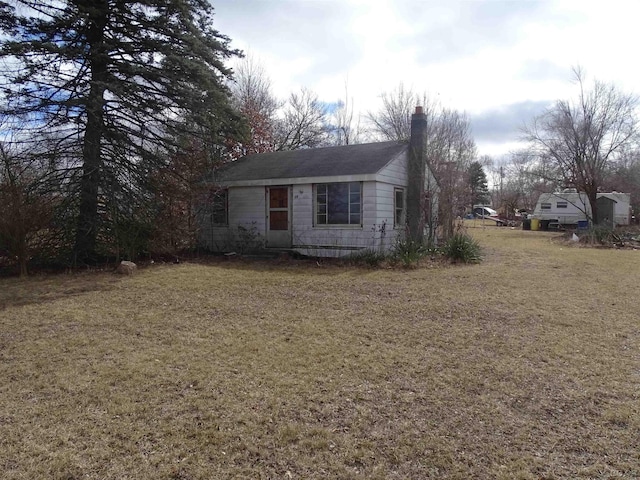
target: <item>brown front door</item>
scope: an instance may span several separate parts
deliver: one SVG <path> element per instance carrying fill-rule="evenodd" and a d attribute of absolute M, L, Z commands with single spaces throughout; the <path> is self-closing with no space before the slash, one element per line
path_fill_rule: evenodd
<path fill-rule="evenodd" d="M 268 187 L 266 192 L 267 198 L 267 247 L 276 248 L 291 248 L 291 225 L 290 198 L 291 196 L 289 187 Z"/>

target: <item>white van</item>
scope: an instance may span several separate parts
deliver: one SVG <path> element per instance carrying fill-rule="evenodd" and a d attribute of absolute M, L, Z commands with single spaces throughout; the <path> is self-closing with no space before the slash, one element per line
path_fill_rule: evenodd
<path fill-rule="evenodd" d="M 474 205 L 473 210 L 473 214 L 477 217 L 498 217 L 498 215 L 497 211 L 487 206 L 481 205 Z"/>

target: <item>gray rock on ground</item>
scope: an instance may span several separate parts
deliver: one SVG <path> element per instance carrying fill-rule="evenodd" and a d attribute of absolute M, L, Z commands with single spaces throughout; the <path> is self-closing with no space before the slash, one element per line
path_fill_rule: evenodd
<path fill-rule="evenodd" d="M 136 271 L 137 267 L 138 266 L 134 263 L 129 261 L 121 261 L 117 268 L 116 269 L 116 273 L 127 275 L 131 275 Z"/>

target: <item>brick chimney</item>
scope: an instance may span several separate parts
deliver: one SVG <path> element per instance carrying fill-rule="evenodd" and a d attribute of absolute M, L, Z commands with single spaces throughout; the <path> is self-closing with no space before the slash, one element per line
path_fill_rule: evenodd
<path fill-rule="evenodd" d="M 417 106 L 415 112 L 411 118 L 411 127 L 409 147 L 408 170 L 407 205 L 406 211 L 407 217 L 408 234 L 410 239 L 415 242 L 422 243 L 424 234 L 424 216 L 422 210 L 422 201 L 424 194 L 426 155 L 426 146 L 427 120 L 422 106 Z"/>

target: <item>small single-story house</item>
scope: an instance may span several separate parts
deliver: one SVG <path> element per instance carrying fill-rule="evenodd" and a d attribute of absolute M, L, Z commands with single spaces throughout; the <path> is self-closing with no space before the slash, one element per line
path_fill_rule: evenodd
<path fill-rule="evenodd" d="M 261 248 L 290 250 L 313 256 L 342 256 L 366 249 L 380 251 L 391 249 L 398 237 L 406 234 L 413 224 L 413 236 L 432 235 L 437 209 L 436 199 L 437 183 L 424 159 L 424 140 L 426 120 L 419 106 L 412 119 L 412 140 L 408 142 L 385 142 L 256 154 L 247 156 L 226 165 L 215 173 L 213 182 L 220 187 L 220 192 L 201 219 L 201 244 L 213 251 L 225 252 Z"/>

